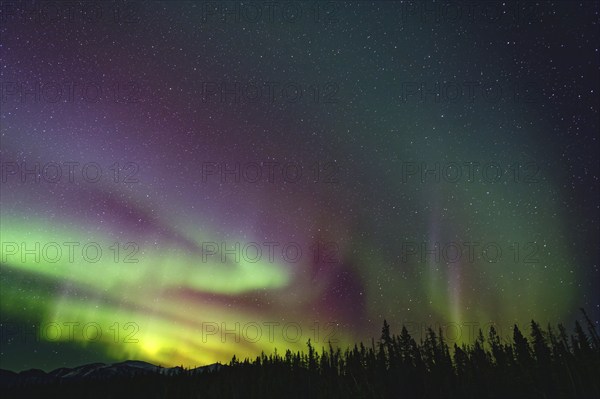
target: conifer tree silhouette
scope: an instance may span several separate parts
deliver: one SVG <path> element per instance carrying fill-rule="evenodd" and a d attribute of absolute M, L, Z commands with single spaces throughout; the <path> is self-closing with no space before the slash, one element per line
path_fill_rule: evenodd
<path fill-rule="evenodd" d="M 242 362 L 235 354 L 228 365 L 205 372 L 197 372 L 189 369 L 174 373 L 164 369 L 149 374 L 140 369 L 129 375 L 116 375 L 82 381 L 51 380 L 45 383 L 22 382 L 14 385 L 7 385 L 4 379 L 5 374 L 0 374 L 0 391 L 8 397 L 87 397 L 91 398 L 126 397 L 160 398 L 167 397 L 199 397 L 206 398 L 235 397 L 337 398 L 358 397 L 372 398 L 427 397 L 477 398 L 484 397 L 538 398 L 559 397 L 598 397 L 600 393 L 597 372 L 600 367 L 600 353 L 594 337 L 594 327 L 588 323 L 586 331 L 579 322 L 575 323 L 573 334 L 569 336 L 561 323 L 556 331 L 549 325 L 545 330 L 535 320 L 531 321 L 530 342 L 515 324 L 513 328 L 511 340 L 504 343 L 494 326 L 490 327 L 486 340 L 481 329 L 473 343 L 453 344 L 451 349 L 441 327 L 437 333 L 429 327 L 422 342 L 417 343 L 404 325 L 398 335 L 394 335 L 386 319 L 383 324 L 380 339 L 367 347 L 361 342 L 343 350 L 330 344 L 318 351 L 312 341 L 308 339 L 306 351 L 293 352 L 288 348 L 282 357 L 276 349 L 269 356 L 263 352 L 252 360 L 245 358 Z"/>

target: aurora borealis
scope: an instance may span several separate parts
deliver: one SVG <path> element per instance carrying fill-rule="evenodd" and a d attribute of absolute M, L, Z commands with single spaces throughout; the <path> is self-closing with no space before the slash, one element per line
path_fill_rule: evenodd
<path fill-rule="evenodd" d="M 302 349 L 309 338 L 320 348 L 330 339 L 342 346 L 377 337 L 384 317 L 394 326 L 443 326 L 454 341 L 468 341 L 471 330 L 494 323 L 502 329 L 534 318 L 542 323 L 571 322 L 583 306 L 597 324 L 600 317 L 598 286 L 598 95 L 599 89 L 598 4 L 490 2 L 484 10 L 466 3 L 334 2 L 221 2 L 73 2 L 71 9 L 58 2 L 2 1 L 1 54 L 0 306 L 2 329 L 1 369 L 51 368 L 103 361 L 137 359 L 167 366 L 197 366 L 279 350 Z"/>

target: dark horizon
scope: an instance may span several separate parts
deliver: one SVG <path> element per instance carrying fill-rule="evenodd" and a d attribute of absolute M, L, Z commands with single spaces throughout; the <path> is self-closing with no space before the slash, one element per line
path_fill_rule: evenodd
<path fill-rule="evenodd" d="M 478 341 L 480 336 L 479 331 L 485 337 L 489 336 L 492 326 L 494 329 L 494 333 L 502 344 L 510 345 L 514 344 L 514 326 L 520 329 L 526 337 L 530 337 L 532 333 L 532 327 L 531 322 L 535 321 L 537 325 L 546 328 L 550 325 L 554 328 L 558 326 L 565 326 L 567 333 L 575 333 L 575 323 L 571 326 L 565 324 L 561 322 L 543 324 L 531 318 L 530 322 L 523 325 L 514 324 L 507 334 L 502 334 L 498 325 L 490 324 L 485 328 L 478 328 L 473 325 L 472 338 L 467 342 L 462 342 L 458 347 L 466 346 L 471 347 Z M 0 367 L 0 369 L 18 373 L 34 370 L 43 370 L 46 374 L 63 368 L 74 369 L 94 364 L 102 364 L 108 366 L 132 362 L 141 362 L 161 368 L 174 368 L 193 369 L 207 367 L 219 364 L 229 364 L 229 362 L 222 362 L 218 361 L 210 364 L 203 364 L 199 361 L 197 365 L 186 367 L 182 365 L 172 364 L 173 365 L 157 364 L 138 359 L 122 359 L 118 361 L 97 361 L 73 365 L 63 365 L 59 367 L 42 368 L 32 367 L 18 370 Z M 417 335 L 408 328 L 407 333 L 414 339 L 417 344 L 422 344 L 427 337 L 430 331 L 434 331 L 437 335 L 441 331 L 444 339 L 450 349 L 450 354 L 453 355 L 455 350 L 454 345 L 459 343 L 444 333 L 448 330 L 442 326 L 427 326 L 420 329 Z M 585 325 L 591 338 L 597 333 L 594 325 L 589 323 L 591 321 L 587 312 L 583 308 L 579 308 L 579 317 L 575 318 L 577 323 Z M 350 349 L 353 345 L 342 347 L 329 342 L 317 346 L 313 341 L 312 345 L 316 350 L 325 349 L 331 346 L 335 350 L 339 349 L 343 351 Z M 363 344 L 367 346 L 380 342 L 380 338 L 373 337 L 365 342 L 355 342 L 354 345 Z M 268 354 L 287 352 L 288 348 L 276 348 L 271 352 L 266 352 Z M 385 318 L 382 322 L 387 324 L 390 330 L 394 330 Z M 397 330 L 400 331 L 407 327 L 403 325 Z M 6 338 L 6 336 L 0 335 L 0 338 Z M 246 357 L 245 359 L 252 359 L 252 357 Z M 593 327 L 594 334 L 590 331 Z M 238 360 L 241 359 L 234 354 Z"/>
<path fill-rule="evenodd" d="M 228 365 L 221 364 L 194 369 L 164 369 L 142 362 L 129 361 L 109 366 L 91 365 L 72 370 L 61 369 L 47 374 L 34 370 L 17 374 L 0 369 L 0 388 L 3 392 L 31 396 L 64 395 L 94 397 L 117 394 L 127 396 L 133 394 L 139 397 L 163 397 L 160 391 L 176 396 L 207 397 L 239 396 L 278 397 L 284 393 L 296 397 L 396 397 L 400 394 L 409 397 L 495 397 L 504 395 L 514 397 L 598 397 L 600 385 L 594 377 L 600 362 L 600 337 L 592 321 L 583 311 L 585 328 L 577 322 L 572 335 L 568 336 L 563 325 L 545 329 L 532 320 L 529 340 L 515 325 L 512 343 L 503 343 L 492 326 L 486 338 L 480 329 L 475 344 L 450 347 L 440 332 L 428 329 L 426 339 L 417 344 L 405 328 L 397 335 L 384 319 L 380 338 L 367 346 L 361 343 L 345 350 L 331 346 L 320 351 L 307 341 L 307 351 L 264 354 L 252 359 L 238 359 L 234 355 Z"/>

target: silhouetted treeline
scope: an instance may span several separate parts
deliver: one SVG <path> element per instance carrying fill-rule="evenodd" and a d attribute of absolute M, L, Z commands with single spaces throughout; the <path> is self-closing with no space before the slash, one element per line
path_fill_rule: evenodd
<path fill-rule="evenodd" d="M 308 340 L 306 352 L 262 354 L 254 359 L 239 360 L 234 356 L 229 366 L 201 374 L 182 373 L 174 376 L 156 375 L 141 375 L 98 381 L 83 381 L 3 388 L 4 393 L 43 397 L 82 398 L 136 397 L 149 398 L 282 398 L 419 398 L 432 397 L 481 398 L 513 398 L 600 397 L 600 341 L 595 326 L 584 312 L 585 326 L 576 321 L 574 331 L 570 336 L 562 325 L 544 328 L 532 320 L 528 337 L 515 325 L 512 342 L 504 342 L 492 326 L 486 337 L 481 330 L 473 344 L 449 347 L 441 331 L 428 330 L 423 340 L 417 343 L 404 327 L 397 335 L 391 333 L 388 323 L 384 321 L 381 337 L 365 346 L 363 342 L 345 350 L 330 346 L 318 350 Z"/>

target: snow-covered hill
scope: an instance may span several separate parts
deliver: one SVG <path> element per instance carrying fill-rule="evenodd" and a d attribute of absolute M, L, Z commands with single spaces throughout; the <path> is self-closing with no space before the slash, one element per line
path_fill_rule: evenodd
<path fill-rule="evenodd" d="M 49 382 L 57 380 L 90 379 L 101 379 L 122 376 L 131 376 L 149 374 L 176 375 L 185 374 L 197 374 L 205 372 L 218 370 L 224 366 L 219 363 L 199 367 L 191 369 L 184 369 L 180 367 L 165 368 L 141 361 L 130 360 L 122 362 L 110 364 L 98 363 L 87 364 L 73 368 L 59 368 L 47 373 L 38 369 L 31 369 L 17 373 L 7 370 L 0 369 L 0 385 L 27 384 L 32 384 Z"/>

